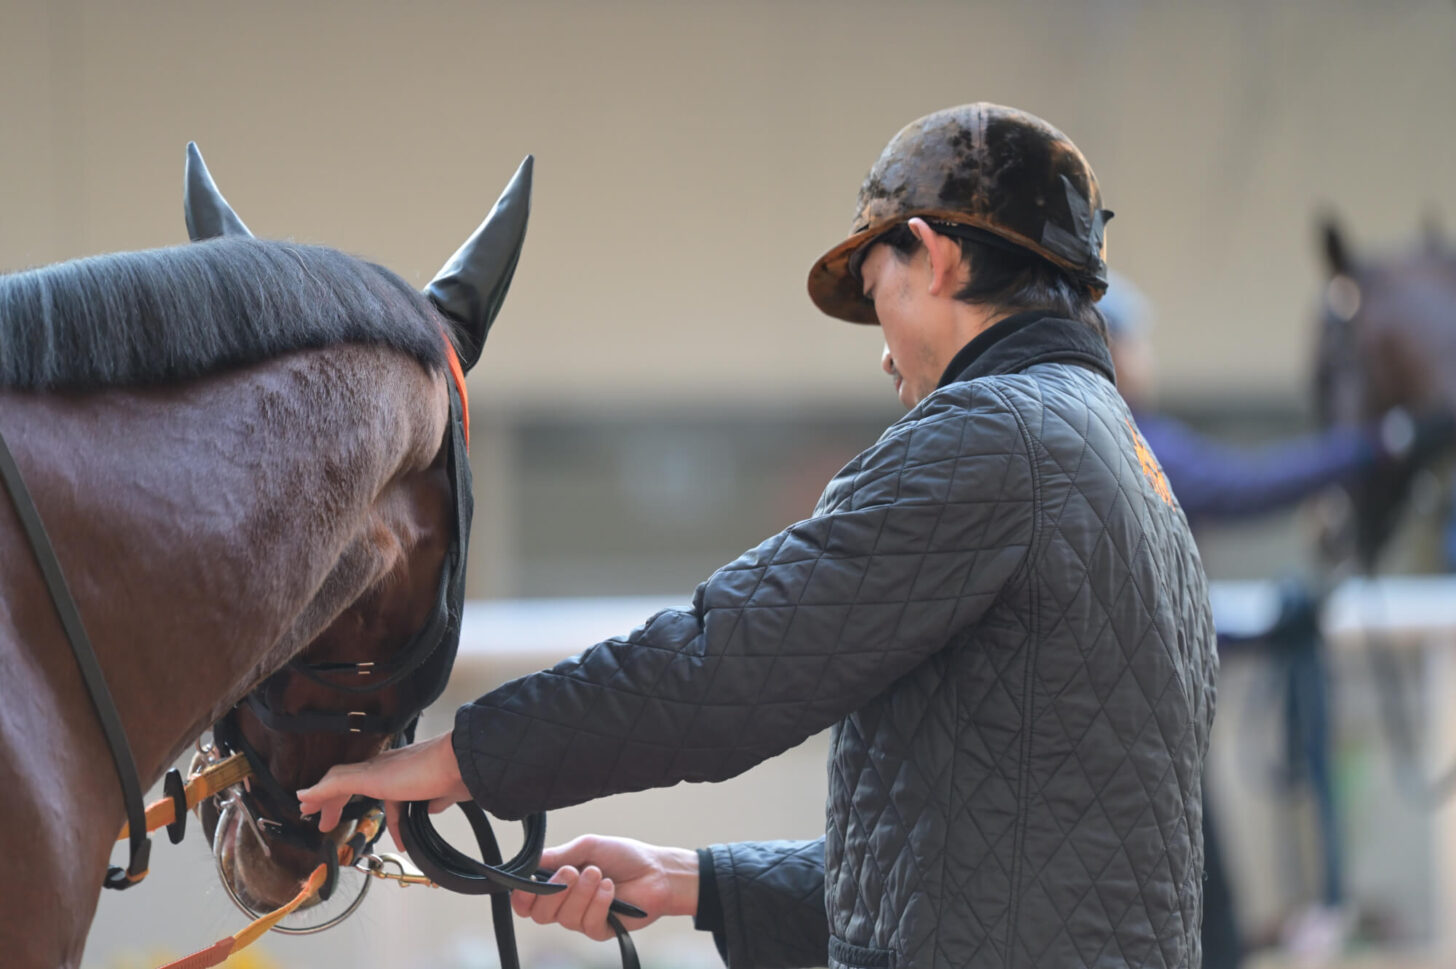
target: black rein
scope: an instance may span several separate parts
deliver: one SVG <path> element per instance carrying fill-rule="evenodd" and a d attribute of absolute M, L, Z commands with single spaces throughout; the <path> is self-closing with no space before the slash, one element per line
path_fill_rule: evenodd
<path fill-rule="evenodd" d="M 111 866 L 103 883 L 106 888 L 125 889 L 141 881 L 148 871 L 150 847 L 139 775 L 125 731 L 76 604 L 36 507 L 4 437 L 0 433 L 0 471 L 20 522 L 24 530 L 102 726 L 120 781 L 128 819 L 130 856 L 127 869 Z"/>
<path fill-rule="evenodd" d="M 455 805 L 467 816 L 483 860 L 476 861 L 446 842 L 429 819 L 429 801 L 416 801 L 405 805 L 400 827 L 404 850 L 423 873 L 439 886 L 461 894 L 491 894 L 491 905 L 501 969 L 521 969 L 516 949 L 509 892 L 518 890 L 540 895 L 554 894 L 567 888 L 564 884 L 547 882 L 553 873 L 538 867 L 545 842 L 546 814 L 533 813 L 523 818 L 524 840 L 519 852 L 509 862 L 504 861 L 486 814 L 475 802 L 465 801 Z M 646 912 L 620 899 L 613 899 L 606 920 L 616 937 L 623 969 L 641 969 L 634 944 L 617 915 L 646 918 Z"/>

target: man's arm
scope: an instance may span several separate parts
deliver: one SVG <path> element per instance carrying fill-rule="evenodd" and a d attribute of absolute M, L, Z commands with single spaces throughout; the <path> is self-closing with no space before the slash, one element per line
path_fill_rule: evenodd
<path fill-rule="evenodd" d="M 994 392 L 970 382 L 936 393 L 836 476 L 820 505 L 827 511 L 787 529 L 719 571 L 698 588 L 691 610 L 662 612 L 624 638 L 606 641 L 552 668 L 514 680 L 458 710 L 453 733 L 356 764 L 336 766 L 315 786 L 298 792 L 304 813 L 318 812 L 327 830 L 353 793 L 385 799 L 394 828 L 398 801 L 470 796 L 499 817 L 510 819 L 619 792 L 727 778 L 793 746 L 858 708 L 976 622 L 1025 563 L 1033 536 L 1034 475 L 1017 417 Z"/>
<path fill-rule="evenodd" d="M 927 400 L 914 420 L 898 425 L 836 477 L 824 499 L 828 512 L 790 527 L 719 571 L 697 590 L 691 610 L 662 612 L 627 636 L 602 643 L 554 667 L 513 681 L 458 710 L 453 733 L 454 751 L 469 793 L 490 812 L 507 819 L 625 791 L 728 778 L 806 739 L 867 702 L 978 619 L 1024 562 L 1031 541 L 1033 482 L 1026 446 L 1014 414 L 988 391 L 967 384 Z"/>

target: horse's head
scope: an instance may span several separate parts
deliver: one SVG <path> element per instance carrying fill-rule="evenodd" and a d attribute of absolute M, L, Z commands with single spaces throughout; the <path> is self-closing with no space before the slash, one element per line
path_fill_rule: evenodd
<path fill-rule="evenodd" d="M 330 766 L 363 759 L 411 738 L 419 712 L 442 692 L 458 645 L 471 501 L 464 373 L 474 365 L 511 281 L 524 236 L 529 207 L 531 159 L 527 158 L 487 219 L 424 290 L 446 344 L 451 371 L 437 378 L 439 419 L 433 457 L 393 474 L 317 597 L 295 625 L 306 630 L 291 647 L 292 658 L 214 724 L 214 752 L 244 752 L 254 771 L 247 785 L 205 805 L 202 814 L 224 882 L 235 899 L 255 913 L 278 907 L 298 893 L 299 883 L 320 863 L 337 865 L 337 849 L 379 805 L 362 801 L 352 806 L 340 828 L 326 836 L 300 817 L 294 791 L 317 781 Z M 194 146 L 189 146 L 185 212 L 192 240 L 251 234 L 216 188 Z M 334 583 L 351 591 L 342 599 L 327 587 Z"/>
<path fill-rule="evenodd" d="M 1353 251 L 1333 218 L 1326 218 L 1321 231 L 1327 274 L 1316 352 L 1315 393 L 1317 411 L 1324 425 L 1371 423 L 1396 406 L 1416 415 L 1456 407 L 1456 251 L 1447 245 L 1433 222 L 1427 225 L 1422 244 L 1408 251 L 1379 258 L 1364 258 Z M 1355 553 L 1362 566 L 1371 568 L 1392 531 L 1417 466 L 1407 465 L 1380 467 L 1352 487 Z"/>

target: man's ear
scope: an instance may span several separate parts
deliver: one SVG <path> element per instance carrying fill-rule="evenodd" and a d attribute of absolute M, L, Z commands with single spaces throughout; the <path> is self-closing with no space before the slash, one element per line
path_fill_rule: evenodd
<path fill-rule="evenodd" d="M 935 232 L 922 218 L 912 218 L 907 224 L 926 252 L 930 261 L 931 277 L 928 292 L 934 296 L 950 296 L 962 289 L 963 259 L 960 246 L 954 238 Z"/>

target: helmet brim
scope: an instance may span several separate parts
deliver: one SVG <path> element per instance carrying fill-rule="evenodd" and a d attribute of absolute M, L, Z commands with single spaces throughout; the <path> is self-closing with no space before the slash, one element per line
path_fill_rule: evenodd
<path fill-rule="evenodd" d="M 1090 272 L 1043 246 L 982 217 L 968 217 L 963 213 L 940 210 L 927 210 L 907 213 L 880 224 L 873 225 L 853 234 L 820 257 L 811 268 L 808 280 L 808 289 L 811 299 L 820 310 L 830 316 L 850 322 L 873 325 L 879 324 L 873 303 L 863 297 L 863 281 L 855 269 L 858 255 L 893 227 L 918 217 L 931 222 L 975 229 L 992 238 L 986 240 L 1045 260 L 1067 272 L 1085 287 L 1094 300 L 1099 299 L 1106 288 L 1105 263 L 1100 261 Z"/>
<path fill-rule="evenodd" d="M 858 252 L 877 238 L 887 226 L 855 233 L 820 257 L 811 268 L 808 280 L 808 290 L 811 300 L 826 315 L 850 322 L 871 325 L 879 325 L 872 301 L 864 299 L 862 279 L 851 269 L 852 260 Z"/>

